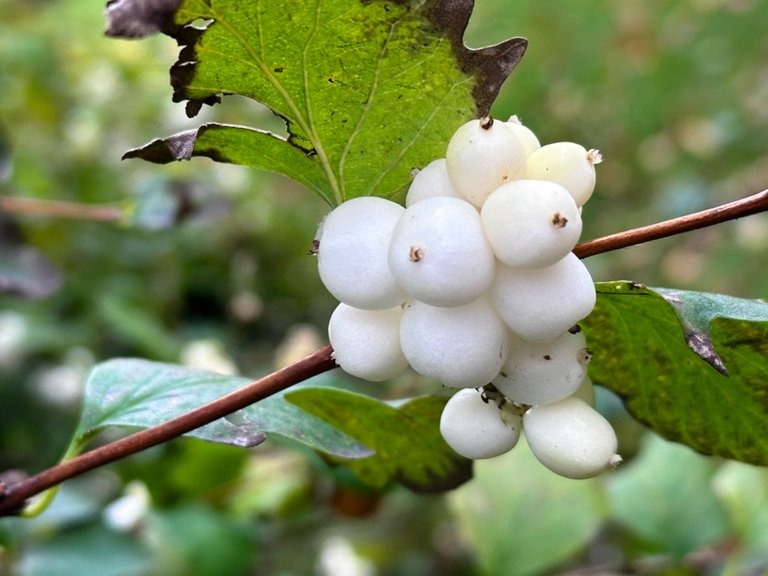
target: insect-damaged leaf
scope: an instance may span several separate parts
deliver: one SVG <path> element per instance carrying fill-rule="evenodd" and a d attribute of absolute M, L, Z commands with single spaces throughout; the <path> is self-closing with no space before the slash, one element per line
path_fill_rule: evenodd
<path fill-rule="evenodd" d="M 593 357 L 588 370 L 594 382 L 618 393 L 632 415 L 668 439 L 683 443 L 700 452 L 762 465 L 768 464 L 768 306 L 765 302 L 694 292 L 651 289 L 628 282 L 610 282 L 597 284 L 598 296 L 596 310 L 582 323 Z"/>
<path fill-rule="evenodd" d="M 113 359 L 97 365 L 92 371 L 86 383 L 84 405 L 75 438 L 78 443 L 107 427 L 149 428 L 191 411 L 247 384 L 250 379 L 216 374 L 174 365 L 135 359 Z M 185 434 L 188 436 L 214 442 L 238 446 L 254 446 L 264 441 L 270 432 L 291 438 L 332 455 L 348 458 L 357 458 L 370 455 L 371 451 L 348 436 L 285 401 L 281 392 L 228 416 Z"/>
<path fill-rule="evenodd" d="M 176 38 L 183 48 L 171 72 L 175 101 L 186 101 L 188 114 L 195 115 L 203 104 L 214 104 L 225 94 L 240 94 L 263 103 L 285 120 L 288 137 L 232 126 L 211 126 L 156 141 L 125 155 L 162 163 L 198 155 L 282 173 L 308 186 L 333 204 L 361 195 L 396 197 L 408 183 L 412 171 L 445 154 L 446 144 L 457 127 L 468 119 L 487 114 L 505 79 L 523 55 L 527 41 L 518 37 L 494 46 L 471 51 L 461 41 L 473 7 L 471 0 L 315 0 L 303 1 L 183 0 L 171 16 L 166 8 L 176 4 L 133 0 L 120 0 L 109 5 L 107 32 L 114 36 L 128 36 L 160 30 Z"/>
<path fill-rule="evenodd" d="M 106 14 L 108 22 L 105 33 L 110 36 L 131 38 L 136 37 L 141 37 L 160 32 L 172 33 L 176 28 L 173 23 L 173 15 L 183 0 L 107 0 Z"/>
<path fill-rule="evenodd" d="M 435 396 L 422 396 L 396 406 L 363 395 L 330 388 L 307 388 L 287 393 L 285 399 L 330 424 L 373 449 L 375 453 L 367 458 L 352 460 L 335 459 L 351 469 L 362 482 L 371 488 L 380 489 L 396 481 L 418 492 L 437 492 L 453 489 L 472 478 L 472 462 L 456 454 L 444 441 L 439 431 L 439 420 L 447 398 Z"/>

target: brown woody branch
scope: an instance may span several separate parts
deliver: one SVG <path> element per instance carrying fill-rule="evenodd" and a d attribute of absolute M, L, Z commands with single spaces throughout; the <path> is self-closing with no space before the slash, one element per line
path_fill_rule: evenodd
<path fill-rule="evenodd" d="M 75 219 L 94 221 L 113 222 L 119 221 L 123 215 L 119 206 L 106 204 L 100 205 L 61 201 L 55 201 L 13 196 L 0 196 L 0 212 L 36 216 Z"/>
<path fill-rule="evenodd" d="M 78 456 L 15 484 L 3 484 L 0 480 L 0 516 L 18 514 L 29 498 L 80 474 L 170 440 L 236 411 L 309 378 L 336 367 L 329 344 L 296 363 L 277 371 L 230 394 L 158 426 L 146 429 Z M 577 245 L 573 252 L 581 259 L 598 254 L 702 228 L 768 210 L 768 189 L 748 197 L 711 209 L 659 223 L 603 237 Z"/>
<path fill-rule="evenodd" d="M 713 208 L 650 225 L 621 232 L 579 244 L 574 248 L 573 252 L 582 259 L 595 255 L 687 232 L 766 211 L 768 211 L 768 188 L 748 197 Z"/>
<path fill-rule="evenodd" d="M 160 425 L 140 431 L 116 441 L 99 447 L 44 471 L 14 485 L 0 485 L 0 516 L 18 514 L 23 508 L 27 499 L 64 481 L 106 464 L 113 462 L 153 446 L 161 444 L 243 408 L 311 377 L 336 367 L 330 346 L 326 345 L 303 359 L 262 378 L 212 402 Z"/>

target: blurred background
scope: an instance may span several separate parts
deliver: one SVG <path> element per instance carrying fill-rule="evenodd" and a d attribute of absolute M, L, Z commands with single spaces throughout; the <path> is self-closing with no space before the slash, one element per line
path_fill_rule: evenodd
<path fill-rule="evenodd" d="M 0 266 L 22 295 L 0 297 L 0 471 L 16 468 L 36 473 L 59 459 L 77 422 L 83 381 L 93 363 L 117 356 L 134 356 L 256 376 L 297 359 L 325 342 L 325 325 L 335 304 L 318 281 L 314 259 L 307 255 L 319 220 L 328 208 L 320 199 L 283 178 L 201 159 L 167 166 L 119 160 L 125 150 L 210 120 L 271 127 L 276 121 L 255 103 L 233 96 L 189 121 L 181 104 L 171 104 L 167 70 L 177 57 L 174 42 L 162 36 L 133 42 L 103 38 L 103 4 L 90 0 L 0 0 L 0 196 L 104 205 L 103 220 L 0 215 Z M 175 441 L 66 484 L 52 508 L 34 521 L 0 520 L 0 575 L 346 575 L 768 574 L 768 473 L 757 467 L 705 458 L 656 438 L 626 417 L 617 398 L 601 391 L 598 406 L 616 425 L 626 463 L 617 473 L 589 481 L 561 480 L 537 465 L 522 445 L 505 458 L 476 464 L 476 479 L 447 495 L 415 495 L 397 486 L 381 494 L 369 493 L 342 470 L 329 468 L 315 455 L 276 438 L 251 451 L 191 441 Z M 492 109 L 498 118 L 516 114 L 546 142 L 572 140 L 603 151 L 597 190 L 584 213 L 584 240 L 724 203 L 768 188 L 768 0 L 699 0 L 628 2 L 601 0 L 479 0 L 465 40 L 474 48 L 518 35 L 529 38 L 529 50 Z M 768 214 L 588 259 L 595 280 L 633 280 L 647 284 L 762 298 L 768 294 Z M 388 387 L 362 387 L 386 399 L 422 393 L 430 387 L 409 377 Z M 121 226 L 119 215 L 138 206 L 135 226 Z"/>

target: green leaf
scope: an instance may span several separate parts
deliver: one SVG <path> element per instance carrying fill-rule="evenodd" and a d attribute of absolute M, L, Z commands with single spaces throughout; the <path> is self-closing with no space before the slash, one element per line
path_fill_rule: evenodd
<path fill-rule="evenodd" d="M 726 510 L 734 533 L 738 536 L 739 544 L 737 559 L 742 562 L 760 563 L 765 561 L 765 552 L 768 548 L 768 470 L 738 462 L 727 462 L 718 469 L 713 481 L 714 491 Z"/>
<path fill-rule="evenodd" d="M 717 353 L 712 342 L 709 325 L 717 318 L 727 318 L 736 320 L 768 322 L 768 305 L 762 301 L 746 300 L 723 295 L 681 291 L 662 288 L 653 289 L 673 307 L 681 323 L 688 346 L 721 373 L 727 376 L 728 370 Z"/>
<path fill-rule="evenodd" d="M 162 323 L 161 319 L 141 308 L 141 304 L 132 302 L 113 293 L 105 292 L 96 298 L 95 307 L 101 321 L 106 327 L 106 332 L 115 338 L 134 347 L 142 354 L 148 357 L 159 360 L 170 360 L 178 358 L 182 344 L 171 335 Z"/>
<path fill-rule="evenodd" d="M 599 480 L 595 479 L 576 481 L 556 475 L 537 462 L 522 438 L 520 443 L 509 453 L 500 457 L 475 462 L 475 479 L 449 495 L 449 502 L 456 517 L 461 534 L 470 544 L 485 574 L 512 574 L 519 576 L 556 573 L 553 569 L 584 547 L 596 533 L 607 515 Z"/>
<path fill-rule="evenodd" d="M 612 517 L 655 546 L 658 551 L 681 557 L 705 545 L 726 536 L 729 530 L 725 513 L 712 491 L 712 478 L 716 468 L 716 464 L 684 447 L 664 441 L 652 434 L 648 434 L 644 439 L 640 454 L 635 460 L 621 467 L 619 473 L 608 476 L 608 493 L 612 510 Z"/>
<path fill-rule="evenodd" d="M 597 283 L 598 300 L 595 310 L 582 324 L 593 356 L 589 371 L 594 382 L 619 394 L 632 415 L 666 438 L 683 443 L 700 452 L 763 465 L 768 464 L 768 303 L 700 293 L 647 288 L 630 282 Z"/>
<path fill-rule="evenodd" d="M 140 576 L 148 574 L 151 567 L 148 546 L 139 540 L 123 534 L 118 534 L 101 525 L 91 524 L 53 535 L 39 544 L 31 544 L 25 552 L 23 558 L 17 567 L 17 573 L 27 576 L 66 576 L 96 574 L 103 576 Z"/>
<path fill-rule="evenodd" d="M 187 131 L 162 139 L 155 140 L 140 148 L 129 151 L 124 155 L 123 159 L 138 158 L 155 163 L 164 164 L 179 160 L 188 160 L 194 157 L 207 157 L 219 162 L 236 164 L 288 175 L 307 188 L 323 197 L 329 203 L 334 204 L 333 196 L 329 195 L 326 176 L 318 162 L 307 161 L 306 152 L 293 146 L 287 145 L 287 140 L 273 133 L 240 126 L 207 123 L 194 130 Z"/>
<path fill-rule="evenodd" d="M 245 378 L 219 375 L 174 365 L 135 359 L 115 359 L 96 365 L 86 382 L 84 406 L 75 436 L 75 442 L 83 442 L 105 428 L 116 426 L 138 428 L 149 428 L 186 413 L 235 390 L 251 381 Z M 237 446 L 254 446 L 264 441 L 267 433 L 274 433 L 291 438 L 332 455 L 347 458 L 358 458 L 371 455 L 370 450 L 337 430 L 304 412 L 284 400 L 281 392 L 231 415 L 189 432 L 186 436 Z"/>
<path fill-rule="evenodd" d="M 170 73 L 176 102 L 187 101 L 187 113 L 193 117 L 204 104 L 216 104 L 224 94 L 240 94 L 263 103 L 284 120 L 287 132 L 285 137 L 244 127 L 211 125 L 152 142 L 125 155 L 163 163 L 198 155 L 282 173 L 306 185 L 333 204 L 364 194 L 395 198 L 409 182 L 411 171 L 443 156 L 450 136 L 462 122 L 486 114 L 506 78 L 525 52 L 527 42 L 515 37 L 498 45 L 470 51 L 461 41 L 474 5 L 471 0 L 392 1 L 388 0 L 295 0 L 288 2 L 244 2 L 237 0 L 187 0 L 177 3 L 123 1 L 107 10 L 107 34 L 120 37 L 143 35 L 160 30 L 176 39 L 184 47 Z"/>
<path fill-rule="evenodd" d="M 452 489 L 470 479 L 472 463 L 454 453 L 440 436 L 438 422 L 447 398 L 435 396 L 426 396 L 413 399 L 395 407 L 364 395 L 328 388 L 300 389 L 287 394 L 285 399 L 330 424 L 374 450 L 375 455 L 345 463 L 365 485 L 379 490 L 395 480 L 416 491 L 433 492 Z"/>
<path fill-rule="evenodd" d="M 237 521 L 200 503 L 191 503 L 177 508 L 153 511 L 148 517 L 146 531 L 151 535 L 148 539 L 158 544 L 155 553 L 157 557 L 155 574 L 182 574 L 190 576 L 219 576 L 223 574 L 234 575 L 247 574 L 258 548 L 246 524 Z"/>

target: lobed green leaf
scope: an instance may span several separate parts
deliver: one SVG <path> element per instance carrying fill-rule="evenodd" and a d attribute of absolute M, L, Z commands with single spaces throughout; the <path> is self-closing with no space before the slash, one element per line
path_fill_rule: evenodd
<path fill-rule="evenodd" d="M 366 485 L 375 489 L 381 489 L 395 481 L 419 492 L 435 492 L 453 489 L 472 477 L 472 462 L 457 455 L 445 442 L 439 432 L 439 420 L 447 397 L 425 396 L 410 400 L 396 407 L 364 395 L 328 388 L 308 388 L 291 392 L 286 395 L 287 400 L 335 427 L 373 449 L 375 454 L 366 458 L 342 461 Z"/>
<path fill-rule="evenodd" d="M 96 365 L 86 382 L 84 406 L 74 439 L 78 443 L 109 427 L 149 428 L 191 411 L 249 383 L 249 379 L 215 374 L 174 365 L 135 359 L 115 359 Z M 247 447 L 257 445 L 264 441 L 268 432 L 288 437 L 332 455 L 347 458 L 359 458 L 371 455 L 371 450 L 343 433 L 301 410 L 284 399 L 281 392 L 224 418 L 220 419 L 190 432 L 186 436 L 224 444 Z"/>
<path fill-rule="evenodd" d="M 211 125 L 154 141 L 125 155 L 162 163 L 199 156 L 270 170 L 292 177 L 334 204 L 362 195 L 396 198 L 410 181 L 412 171 L 444 155 L 448 140 L 457 127 L 473 117 L 486 114 L 506 78 L 522 56 L 528 43 L 519 37 L 479 50 L 469 50 L 461 41 L 474 5 L 471 0 L 392 1 L 388 0 L 294 0 L 289 2 L 224 0 L 149 1 L 140 3 L 124 0 L 107 10 L 109 35 L 129 37 L 162 31 L 176 38 L 183 48 L 171 74 L 175 102 L 187 101 L 187 113 L 193 117 L 204 104 L 216 104 L 225 94 L 239 94 L 263 103 L 286 122 L 287 137 L 245 127 Z"/>

